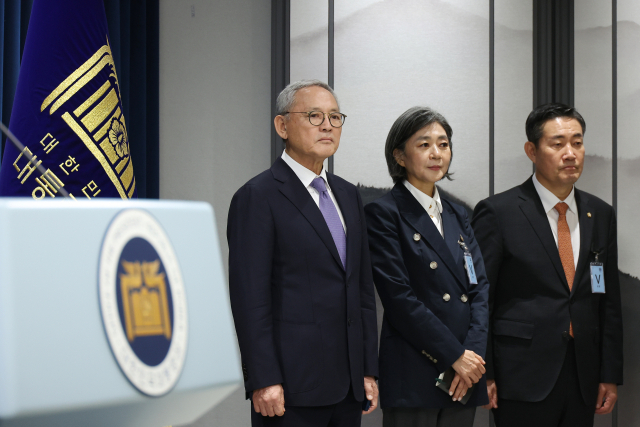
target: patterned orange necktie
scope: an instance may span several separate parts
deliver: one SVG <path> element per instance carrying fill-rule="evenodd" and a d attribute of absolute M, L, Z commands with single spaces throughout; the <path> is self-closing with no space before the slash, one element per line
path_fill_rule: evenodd
<path fill-rule="evenodd" d="M 558 246 L 560 258 L 569 288 L 570 292 L 572 288 L 575 275 L 575 267 L 570 230 L 566 218 L 566 213 L 568 209 L 568 205 L 562 202 L 555 205 L 555 209 L 559 213 L 558 224 Z M 572 323 L 570 323 L 570 335 L 573 337 Z"/>

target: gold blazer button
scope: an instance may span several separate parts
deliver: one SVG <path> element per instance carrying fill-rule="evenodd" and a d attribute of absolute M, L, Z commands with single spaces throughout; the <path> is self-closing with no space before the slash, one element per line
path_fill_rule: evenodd
<path fill-rule="evenodd" d="M 415 233 L 413 237 L 414 241 L 418 242 L 419 240 L 420 242 L 421 237 L 422 236 L 418 233 Z"/>
<path fill-rule="evenodd" d="M 468 298 L 466 294 L 462 294 L 460 298 L 463 303 L 466 303 L 468 300 Z"/>
<path fill-rule="evenodd" d="M 438 266 L 437 262 L 433 261 L 430 264 L 430 268 L 435 270 Z"/>
<path fill-rule="evenodd" d="M 443 300 L 446 302 L 450 301 L 450 295 L 447 293 L 446 292 L 443 296 Z"/>

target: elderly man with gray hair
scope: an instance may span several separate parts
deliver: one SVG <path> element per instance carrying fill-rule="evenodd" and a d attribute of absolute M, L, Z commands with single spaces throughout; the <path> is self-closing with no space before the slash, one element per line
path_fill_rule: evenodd
<path fill-rule="evenodd" d="M 361 198 L 355 186 L 326 171 L 323 166 L 325 160 L 337 151 L 346 116 L 340 112 L 335 94 L 329 86 L 315 79 L 291 83 L 278 96 L 275 129 L 285 143 L 285 150 L 271 168 L 253 178 L 237 191 L 232 200 L 229 212 L 227 235 L 229 247 L 229 282 L 231 305 L 240 348 L 246 396 L 252 400 L 252 426 L 338 426 L 350 427 L 360 426 L 361 415 L 377 408 L 377 328 L 375 302 L 365 220 Z"/>

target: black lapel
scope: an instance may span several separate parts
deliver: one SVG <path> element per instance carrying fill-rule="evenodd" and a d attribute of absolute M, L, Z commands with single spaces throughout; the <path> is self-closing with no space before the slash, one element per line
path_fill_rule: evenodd
<path fill-rule="evenodd" d="M 593 228 L 594 224 L 594 213 L 589 211 L 588 199 L 588 195 L 576 189 L 575 190 L 576 203 L 578 207 L 578 212 L 580 228 L 580 248 L 577 267 L 574 279 L 574 285 L 579 284 L 581 278 L 585 271 L 588 271 L 587 265 L 589 258 L 589 254 L 591 250 Z M 572 286 L 572 295 L 575 291 L 576 286 Z M 590 212 L 591 217 L 587 216 Z M 600 248 L 596 248 L 598 251 Z"/>
<path fill-rule="evenodd" d="M 425 210 L 405 186 L 401 183 L 397 183 L 392 190 L 392 194 L 394 197 L 400 213 L 403 217 L 421 236 L 425 241 L 440 257 L 451 272 L 458 280 L 462 286 L 466 288 L 464 278 L 457 265 L 450 249 L 437 228 Z M 444 232 L 446 238 L 448 234 L 455 233 L 455 231 L 448 232 L 446 228 Z M 453 222 L 450 218 L 448 223 Z"/>
<path fill-rule="evenodd" d="M 444 234 L 444 238 L 447 245 L 454 258 L 457 265 L 460 260 L 462 252 L 463 252 L 458 242 L 461 235 L 461 231 L 454 213 L 449 204 L 443 201 L 442 205 L 443 207 L 442 217 Z"/>
<path fill-rule="evenodd" d="M 349 260 L 353 260 L 357 252 L 359 243 L 355 239 L 355 233 L 353 232 L 358 226 L 355 220 L 358 210 L 356 198 L 349 198 L 347 191 L 343 187 L 333 174 L 327 173 L 327 179 L 332 192 L 336 200 L 345 222 L 347 232 L 346 237 L 347 246 L 346 267 L 346 272 L 347 278 L 351 275 L 353 262 Z M 361 238 L 366 238 L 366 236 L 361 236 Z"/>
<path fill-rule="evenodd" d="M 279 189 L 282 194 L 302 213 L 314 229 L 320 238 L 324 243 L 342 269 L 342 262 L 339 256 L 335 243 L 322 214 L 309 193 L 295 174 L 282 158 L 278 158 L 271 168 L 273 174 L 275 179 L 281 182 Z"/>
<path fill-rule="evenodd" d="M 520 208 L 530 223 L 534 231 L 537 235 L 546 251 L 555 269 L 568 292 L 569 288 L 559 255 L 559 251 L 554 239 L 550 226 L 548 218 L 538 194 L 533 183 L 532 178 L 529 178 L 526 182 L 519 187 L 521 189 L 520 200 L 521 198 Z"/>

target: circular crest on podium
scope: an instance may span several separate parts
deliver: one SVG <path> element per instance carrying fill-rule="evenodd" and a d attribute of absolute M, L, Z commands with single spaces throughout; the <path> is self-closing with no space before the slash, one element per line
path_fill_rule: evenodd
<path fill-rule="evenodd" d="M 144 394 L 151 396 L 161 396 L 169 392 L 178 381 L 186 358 L 188 323 L 186 296 L 178 261 L 170 241 L 159 222 L 148 212 L 138 209 L 128 209 L 116 215 L 106 232 L 100 253 L 99 268 L 99 298 L 104 329 L 113 354 L 121 370 L 132 385 Z"/>

